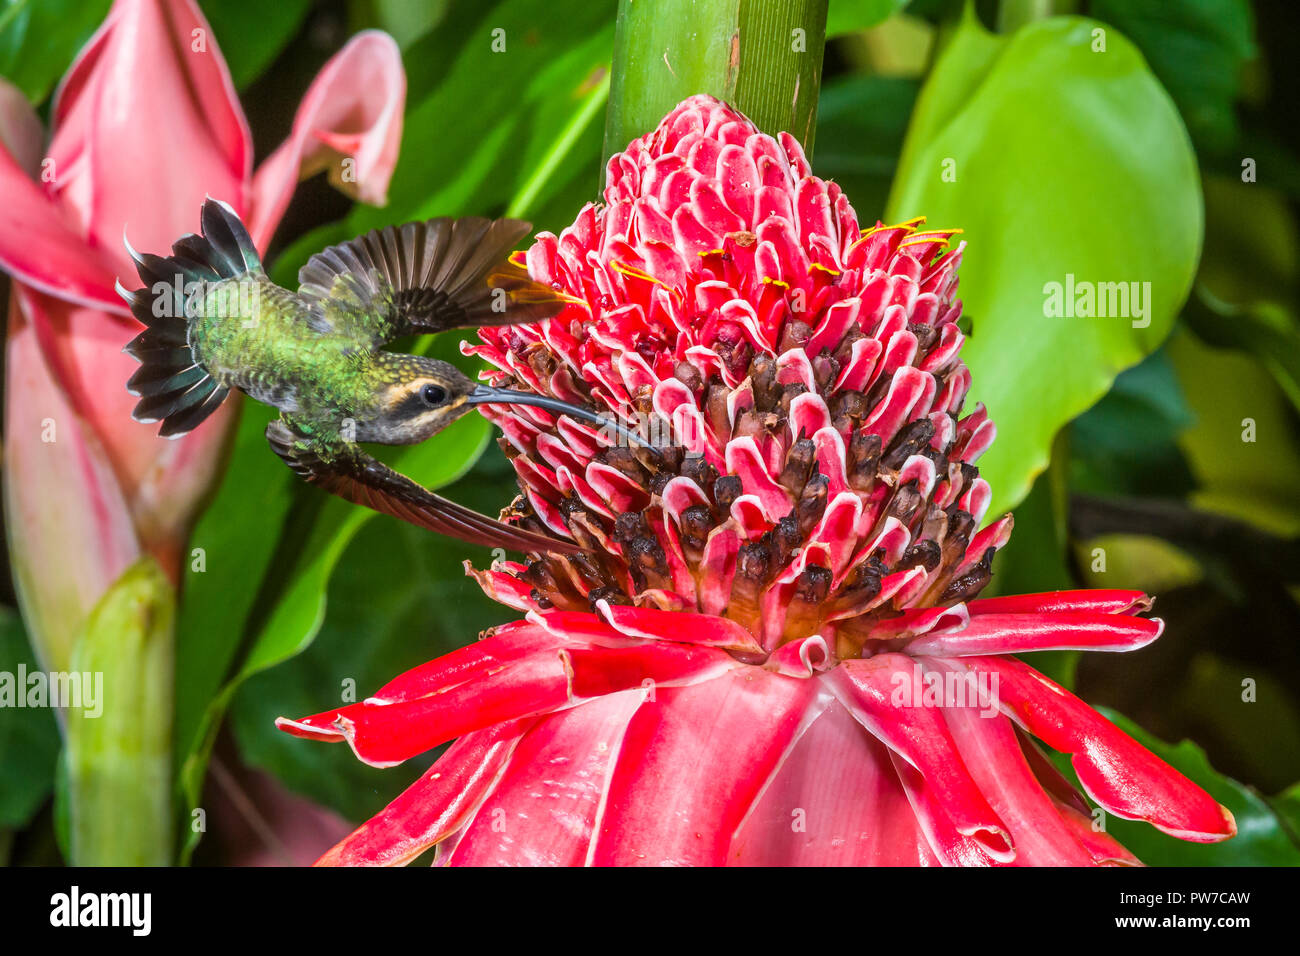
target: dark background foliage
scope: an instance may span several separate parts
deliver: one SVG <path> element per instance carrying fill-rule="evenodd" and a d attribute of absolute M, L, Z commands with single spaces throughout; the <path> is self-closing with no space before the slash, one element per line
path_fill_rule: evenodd
<path fill-rule="evenodd" d="M 1126 656 L 1057 654 L 1048 669 L 1122 722 L 1235 810 L 1243 836 L 1220 847 L 1189 847 L 1138 824 L 1116 824 L 1115 834 L 1151 863 L 1294 863 L 1300 860 L 1300 605 L 1300 341 L 1296 263 L 1300 160 L 1293 82 L 1298 13 L 1287 0 L 1091 0 L 1072 7 L 1131 40 L 1175 104 L 1195 152 L 1205 213 L 1205 240 L 1191 295 L 1164 342 L 1055 435 L 1048 463 L 1018 506 L 1012 545 L 998 556 L 993 587 L 1002 592 L 1090 586 L 1142 588 L 1156 595 L 1167 633 L 1155 646 Z M 515 615 L 485 599 L 460 568 L 466 558 L 483 567 L 490 554 L 328 501 L 291 482 L 260 441 L 266 412 L 248 405 L 226 480 L 194 537 L 211 555 L 209 572 L 186 581 L 179 628 L 176 751 L 183 805 L 227 804 L 210 839 L 197 844 L 195 863 L 235 863 L 256 852 L 292 853 L 271 835 L 277 802 L 298 793 L 355 823 L 374 813 L 414 778 L 414 768 L 379 771 L 359 764 L 346 749 L 292 739 L 273 730 L 274 717 L 319 712 L 350 686 L 359 694 Z M 613 38 L 614 0 L 484 0 L 423 3 L 222 0 L 202 3 L 241 92 L 260 159 L 278 144 L 311 77 L 355 30 L 375 26 L 392 32 L 403 48 L 409 85 L 404 145 L 386 209 L 354 206 L 319 177 L 301 184 L 267 257 L 276 278 L 287 282 L 311 251 L 379 224 L 442 214 L 521 214 L 557 232 L 598 192 L 603 110 L 597 108 Z M 885 213 L 920 90 L 962 11 L 957 0 L 833 2 L 813 168 L 842 184 L 864 221 Z M 58 737 L 48 713 L 0 711 L 0 854 L 16 864 L 59 861 L 53 794 Z M 106 1 L 25 3 L 0 3 L 0 71 L 40 105 L 107 8 Z M 482 423 L 465 421 L 427 447 L 407 450 L 394 462 L 457 500 L 491 513 L 516 494 L 512 474 Z M 9 590 L 0 617 L 0 661 L 31 660 Z M 519 40 L 485 80 L 480 40 L 497 25 Z M 990 29 L 1012 30 L 1017 3 L 979 2 L 976 11 Z M 1003 436 L 1035 414 L 1030 397 L 996 416 Z M 413 343 L 459 359 L 453 342 Z M 1064 349 L 1033 360 L 1066 365 L 1075 359 Z M 1246 156 L 1257 163 L 1258 182 L 1241 181 Z M 1008 180 L 998 186 L 1011 198 L 1028 185 Z M 963 272 L 979 270 L 979 249 L 971 248 Z M 993 317 L 974 314 L 972 340 Z M 1072 189 L 1043 169 L 1050 190 Z M 1254 441 L 1242 441 L 1245 419 L 1254 421 Z"/>

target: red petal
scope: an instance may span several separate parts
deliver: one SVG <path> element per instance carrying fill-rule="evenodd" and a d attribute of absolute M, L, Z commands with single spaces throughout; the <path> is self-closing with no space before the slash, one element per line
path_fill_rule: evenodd
<path fill-rule="evenodd" d="M 1076 838 L 1087 850 L 1095 863 L 1103 865 L 1120 865 L 1137 866 L 1141 864 L 1137 857 L 1104 831 L 1097 829 L 1092 819 L 1071 806 L 1057 802 L 1057 809 L 1063 823 L 1072 830 Z"/>
<path fill-rule="evenodd" d="M 746 666 L 724 651 L 712 648 L 677 644 L 659 641 L 618 648 L 572 648 L 565 653 L 570 670 L 571 694 L 574 699 L 590 700 L 638 687 L 648 689 L 698 683 L 720 677 L 728 671 Z"/>
<path fill-rule="evenodd" d="M 384 32 L 369 30 L 358 33 L 320 70 L 299 107 L 290 137 L 260 166 L 253 180 L 251 234 L 259 246 L 266 244 L 280 219 L 298 180 L 329 168 L 332 183 L 362 201 L 376 205 L 383 205 L 400 146 L 406 86 L 400 51 L 395 41 Z M 352 159 L 351 168 L 343 170 L 342 160 Z"/>
<path fill-rule="evenodd" d="M 630 637 L 695 644 L 728 649 L 740 652 L 758 652 L 762 649 L 752 634 L 740 624 L 723 617 L 691 612 L 672 612 L 622 605 L 614 605 L 602 600 L 597 603 L 598 612 L 619 632 Z"/>
<path fill-rule="evenodd" d="M 1093 612 L 1041 612 L 1037 613 L 984 613 L 972 616 L 967 626 L 928 633 L 918 637 L 907 646 L 908 653 L 916 655 L 955 656 L 970 656 L 1052 650 L 1131 651 L 1145 646 L 1158 638 L 1164 627 L 1162 620 Z"/>
<path fill-rule="evenodd" d="M 920 665 L 903 655 L 886 653 L 864 660 L 847 660 L 826 676 L 841 701 L 866 728 L 908 763 L 919 775 L 917 780 L 901 775 L 910 796 L 923 798 L 923 804 L 914 803 L 919 812 L 926 812 L 931 801 L 945 819 L 932 818 L 928 834 L 941 842 L 932 846 L 941 858 L 959 856 L 967 863 L 972 855 L 986 862 L 1005 862 L 1015 856 L 1007 829 L 984 797 L 958 752 L 939 707 L 929 707 L 917 698 L 922 676 Z M 946 833 L 942 824 L 949 823 L 953 832 Z"/>
<path fill-rule="evenodd" d="M 1059 752 L 1072 754 L 1072 763 L 1087 794 L 1108 810 L 1126 819 L 1143 819 L 1172 836 L 1198 842 L 1215 842 L 1232 836 L 1237 832 L 1232 814 L 1200 788 L 1068 691 L 1014 658 L 963 658 L 962 665 L 997 676 L 1002 709 L 1028 731 Z"/>
<path fill-rule="evenodd" d="M 421 778 L 381 811 L 332 848 L 316 862 L 316 866 L 381 866 L 404 865 L 458 829 L 495 782 L 501 769 L 532 721 L 503 723 L 462 737 L 450 747 Z"/>
<path fill-rule="evenodd" d="M 655 698 L 642 705 L 629 725 L 598 824 L 589 862 L 594 865 L 720 865 L 727 860 L 733 835 L 796 734 L 816 691 L 816 682 L 783 677 L 748 667 L 744 672 L 685 688 L 656 690 Z"/>
<path fill-rule="evenodd" d="M 1147 610 L 1151 607 L 1151 599 L 1141 591 L 1096 589 L 1092 590 L 1067 590 L 981 599 L 969 602 L 968 606 L 972 616 L 987 613 L 1023 613 L 1065 611 L 1090 611 L 1100 613 L 1134 613 Z"/>
<path fill-rule="evenodd" d="M 1093 859 L 1075 837 L 1071 828 L 1063 823 L 1054 803 L 1037 780 L 1023 754 L 1012 721 L 1001 715 L 989 717 L 972 707 L 949 707 L 944 709 L 947 723 L 964 761 L 981 791 L 997 814 L 1008 825 L 1015 848 L 1017 865 L 1044 866 L 1089 865 Z"/>
<path fill-rule="evenodd" d="M 580 866 L 586 861 L 594 823 L 614 761 L 618 758 L 627 726 L 642 701 L 641 691 L 627 691 L 587 703 L 541 720 L 519 742 L 502 777 L 468 822 L 453 851 L 438 862 L 452 866 L 524 865 L 533 866 Z"/>
<path fill-rule="evenodd" d="M 361 761 L 377 767 L 393 766 L 453 738 L 491 725 L 548 712 L 567 706 L 570 702 L 568 669 L 562 652 L 548 651 L 520 659 L 492 673 L 490 677 L 450 687 L 430 696 L 384 704 L 373 699 L 313 715 L 297 721 L 279 718 L 276 727 L 297 736 L 326 741 L 346 740 Z"/>
<path fill-rule="evenodd" d="M 733 843 L 730 864 L 744 866 L 893 866 L 938 864 L 901 787 L 886 749 L 835 701 L 798 739 L 740 828 Z"/>
<path fill-rule="evenodd" d="M 559 637 L 550 629 L 523 622 L 513 622 L 495 629 L 493 635 L 407 671 L 380 688 L 371 698 L 388 704 L 425 697 L 459 685 L 489 677 L 503 668 L 526 658 L 567 646 L 572 642 Z"/>

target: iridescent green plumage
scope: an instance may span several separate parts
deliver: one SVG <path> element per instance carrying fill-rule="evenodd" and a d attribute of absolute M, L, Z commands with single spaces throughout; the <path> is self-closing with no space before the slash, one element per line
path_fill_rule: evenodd
<path fill-rule="evenodd" d="M 160 435 L 179 438 L 216 410 L 231 388 L 281 410 L 266 432 L 272 447 L 300 476 L 344 497 L 430 529 L 480 543 L 526 550 L 572 550 L 572 545 L 482 516 L 440 497 L 391 470 L 356 447 L 356 443 L 407 444 L 425 440 L 481 402 L 533 404 L 602 424 L 604 420 L 587 410 L 545 397 L 491 389 L 474 383 L 447 362 L 383 350 L 394 338 L 451 328 L 536 321 L 558 313 L 567 298 L 531 281 L 507 256 L 531 227 L 517 220 L 440 219 L 377 230 L 313 256 L 301 270 L 296 293 L 271 282 L 243 225 L 228 205 L 209 199 L 201 211 L 203 234 L 181 237 L 168 257 L 131 252 L 145 288 L 133 292 L 117 287 L 137 318 L 148 327 L 125 348 L 143 365 L 127 385 L 140 399 L 134 414 L 138 421 L 161 421 Z"/>

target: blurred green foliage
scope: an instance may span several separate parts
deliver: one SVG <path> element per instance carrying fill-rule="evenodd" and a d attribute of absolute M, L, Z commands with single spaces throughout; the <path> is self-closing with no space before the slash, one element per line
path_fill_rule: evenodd
<path fill-rule="evenodd" d="M 1108 829 L 1149 864 L 1296 863 L 1300 834 L 1300 672 L 1297 537 L 1300 533 L 1300 325 L 1297 321 L 1296 211 L 1300 174 L 1286 70 L 1295 57 L 1295 10 L 1260 0 L 1089 0 L 1045 5 L 1081 16 L 1019 24 L 994 0 L 832 0 L 813 168 L 843 185 L 863 221 L 925 213 L 933 225 L 963 227 L 970 242 L 962 275 L 976 397 L 989 403 L 1001 437 L 981 465 L 1002 506 L 1015 507 L 1016 534 L 997 558 L 991 594 L 1093 585 L 1155 589 L 1169 626 L 1161 642 L 1133 655 L 1038 654 L 1032 662 L 1089 700 L 1117 707 L 1114 719 L 1234 810 L 1242 836 L 1219 846 L 1191 846 L 1134 823 L 1109 820 Z M 203 800 L 208 757 L 224 727 L 244 760 L 354 821 L 375 813 L 414 776 L 362 766 L 344 746 L 305 745 L 274 730 L 273 719 L 325 710 L 516 615 L 486 600 L 460 568 L 466 558 L 482 568 L 492 556 L 329 499 L 297 484 L 264 445 L 265 408 L 247 402 L 224 482 L 193 535 L 205 564 L 186 573 L 178 616 L 175 747 L 179 817 Z M 388 28 L 403 49 L 409 85 L 404 143 L 386 208 L 351 207 L 307 182 L 291 209 L 271 269 L 286 284 L 312 251 L 378 225 L 441 214 L 521 215 L 556 231 L 598 195 L 615 1 L 490 0 L 412 5 L 380 0 L 325 3 L 202 2 L 238 86 L 258 91 L 249 116 L 260 155 L 281 138 L 310 72 L 359 28 Z M 0 710 L 0 849 L 19 860 L 50 859 L 57 730 L 48 711 Z M 40 107 L 107 10 L 109 1 L 6 0 L 0 4 L 0 71 Z M 516 494 L 512 475 L 480 419 L 466 419 L 434 441 L 390 457 L 407 474 L 489 514 Z M 1152 281 L 1152 323 L 1044 316 L 1043 286 L 1070 273 L 1086 281 Z M 0 609 L 0 657 L 32 666 L 15 611 Z M 461 362 L 454 338 L 419 345 Z M 1255 703 L 1242 700 L 1243 680 L 1258 688 Z M 504 30 L 506 53 L 493 51 L 494 30 Z M 1105 52 L 1093 50 L 1094 29 L 1105 30 Z M 944 159 L 955 159 L 955 181 L 944 181 Z"/>
<path fill-rule="evenodd" d="M 33 104 L 42 103 L 50 94 L 80 48 L 94 33 L 109 10 L 111 0 L 5 0 L 0 5 L 0 75 L 19 88 Z"/>
<path fill-rule="evenodd" d="M 918 101 L 885 216 L 891 223 L 924 213 L 935 226 L 960 225 L 968 242 L 961 293 L 973 328 L 962 354 L 972 373 L 972 400 L 984 401 L 998 427 L 998 439 L 979 465 L 994 491 L 993 513 L 1003 512 L 1024 498 L 1035 475 L 1046 466 L 1054 433 L 1105 393 L 1118 372 L 1149 354 L 1167 334 L 1190 286 L 1201 246 L 1202 209 L 1194 155 L 1174 106 L 1129 41 L 1093 21 L 1062 17 L 1027 25 L 1008 38 L 987 32 L 971 12 L 942 51 Z M 1083 316 L 1048 310 L 1047 285 L 1053 283 L 1070 299 L 1072 280 L 1098 287 L 1096 305 L 1102 307 L 1101 283 L 1123 284 L 1128 306 L 1121 314 Z"/>

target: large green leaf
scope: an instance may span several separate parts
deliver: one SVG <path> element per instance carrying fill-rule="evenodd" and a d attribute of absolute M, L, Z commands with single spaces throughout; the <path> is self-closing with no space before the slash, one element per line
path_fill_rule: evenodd
<path fill-rule="evenodd" d="M 209 754 L 228 703 L 242 682 L 254 673 L 290 658 L 312 643 L 325 617 L 327 586 L 340 557 L 356 532 L 376 514 L 297 483 L 266 445 L 261 433 L 270 414 L 263 408 L 250 408 L 226 482 L 193 537 L 194 546 L 204 548 L 205 571 L 190 575 L 182 617 L 182 663 L 177 682 L 178 699 L 185 701 L 184 723 L 177 725 L 180 782 L 188 808 L 198 804 Z M 459 420 L 430 441 L 385 456 L 396 469 L 433 489 L 458 478 L 472 463 L 488 441 L 489 425 L 476 415 Z M 455 348 L 453 339 L 444 338 L 437 350 L 445 360 Z M 396 519 L 382 518 L 392 534 Z"/>
<path fill-rule="evenodd" d="M 918 101 L 887 212 L 893 222 L 924 213 L 935 226 L 962 227 L 969 244 L 963 265 L 962 294 L 973 330 L 963 354 L 973 374 L 972 400 L 984 401 L 999 427 L 999 439 L 979 465 L 994 489 L 994 514 L 1021 500 L 1048 459 L 1052 439 L 1058 429 L 1104 394 L 1117 374 L 1155 349 L 1166 335 L 1188 291 L 1199 254 L 1203 222 L 1195 159 L 1177 111 L 1134 47 L 1113 29 L 1105 30 L 1105 52 L 1094 51 L 1096 22 L 1072 17 L 1038 21 L 1005 38 L 989 34 L 969 11 L 940 57 Z M 1066 284 L 1070 275 L 1084 283 L 1150 283 L 1142 297 L 1144 317 L 1071 318 L 1049 315 L 1048 283 Z"/>
<path fill-rule="evenodd" d="M 51 795 L 59 749 L 59 733 L 53 711 L 47 707 L 36 708 L 20 707 L 17 697 L 0 705 L 0 799 L 0 829 L 22 828 Z M 0 608 L 0 667 L 8 672 L 7 679 L 14 681 L 13 693 L 25 696 L 26 688 L 16 683 L 20 666 L 29 674 L 39 671 L 39 666 L 28 644 L 20 616 L 9 608 Z"/>
<path fill-rule="evenodd" d="M 1300 849 L 1292 843 L 1279 816 L 1257 792 L 1215 771 L 1200 748 L 1189 740 L 1171 744 L 1160 741 L 1123 716 L 1108 709 L 1098 708 L 1110 719 L 1139 742 L 1204 789 L 1234 815 L 1239 832 L 1234 838 L 1215 844 L 1192 843 L 1171 837 L 1140 821 L 1126 821 L 1112 815 L 1105 816 L 1106 830 L 1148 865 L 1177 866 L 1300 866 Z M 1067 757 L 1056 755 L 1058 767 L 1072 780 L 1076 780 Z"/>
<path fill-rule="evenodd" d="M 600 109 L 592 107 L 592 94 L 601 100 L 609 66 L 615 6 L 612 0 L 578 5 L 558 16 L 547 0 L 501 0 L 497 2 L 453 4 L 444 20 L 407 51 L 408 103 L 401 155 L 389 191 L 389 204 L 382 209 L 357 207 L 347 221 L 352 234 L 390 222 L 444 215 L 501 213 L 521 191 L 533 194 L 528 208 L 512 211 L 533 215 L 560 191 L 568 189 L 567 211 L 549 226 L 567 225 L 585 198 L 591 198 L 599 156 Z M 534 172 L 546 163 L 554 170 L 545 183 L 533 183 Z M 555 148 L 559 142 L 568 144 L 557 158 Z"/>
<path fill-rule="evenodd" d="M 861 221 L 870 223 L 883 213 L 919 87 L 919 81 L 909 78 L 854 74 L 829 81 L 823 86 L 818 110 L 816 171 L 819 176 L 836 181 L 851 199 Z"/>
<path fill-rule="evenodd" d="M 112 0 L 4 0 L 0 5 L 0 74 L 20 89 L 32 103 L 40 103 L 50 94 L 80 48 L 91 36 L 108 13 Z"/>
<path fill-rule="evenodd" d="M 232 706 L 231 719 L 244 761 L 271 770 L 282 782 L 358 822 L 374 814 L 415 778 L 427 758 L 393 770 L 378 770 L 360 763 L 346 746 L 322 745 L 287 735 L 273 727 L 277 716 L 297 717 L 343 703 L 345 689 L 353 700 L 362 699 L 400 673 L 473 640 L 482 629 L 518 617 L 517 613 L 487 599 L 461 565 L 468 558 L 481 568 L 491 559 L 487 550 L 441 539 L 411 527 L 374 521 L 359 531 L 344 553 L 329 586 L 329 612 L 314 643 L 290 664 L 269 669 L 248 680 Z M 447 494 L 481 511 L 493 511 L 510 496 L 515 475 L 502 456 L 485 456 L 470 474 L 448 490 Z"/>

